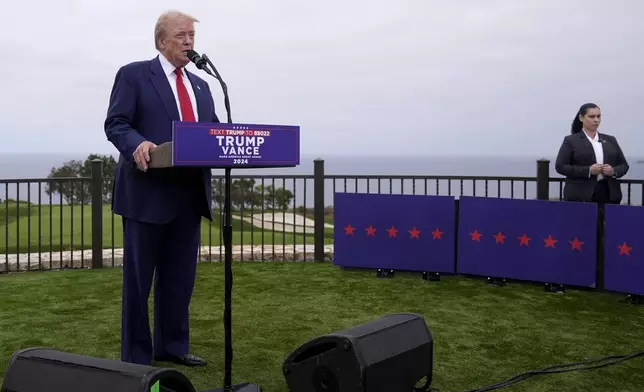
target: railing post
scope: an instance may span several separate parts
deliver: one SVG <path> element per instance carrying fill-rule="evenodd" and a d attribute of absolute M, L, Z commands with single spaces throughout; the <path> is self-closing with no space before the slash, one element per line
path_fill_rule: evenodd
<path fill-rule="evenodd" d="M 324 170 L 324 160 L 317 158 L 319 159 L 314 160 L 314 260 L 318 262 L 324 262 L 324 240 L 325 236 L 324 215 L 325 206 L 324 197 L 325 193 L 324 188 L 325 177 Z"/>
<path fill-rule="evenodd" d="M 601 205 L 598 205 L 597 228 L 597 235 L 596 258 L 596 281 L 595 290 L 604 290 L 605 264 L 605 251 L 604 253 L 605 245 L 605 207 Z"/>
<path fill-rule="evenodd" d="M 103 268 L 103 181 L 103 163 L 101 159 L 93 159 L 91 165 L 91 196 L 92 228 L 92 269 Z"/>
<path fill-rule="evenodd" d="M 549 172 L 550 168 L 550 161 L 546 159 L 539 159 L 537 162 L 537 200 L 549 200 L 549 196 L 550 174 Z"/>

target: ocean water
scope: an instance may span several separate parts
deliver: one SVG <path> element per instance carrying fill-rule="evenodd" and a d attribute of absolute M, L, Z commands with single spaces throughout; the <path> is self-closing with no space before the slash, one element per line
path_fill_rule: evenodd
<path fill-rule="evenodd" d="M 454 195 L 452 196 L 469 195 L 498 197 L 533 198 L 537 195 L 535 183 L 489 181 L 486 186 L 485 181 L 431 180 L 391 180 L 385 177 L 405 175 L 426 176 L 438 175 L 451 176 L 536 176 L 537 160 L 541 158 L 550 160 L 550 177 L 561 177 L 554 170 L 554 156 L 532 157 L 508 156 L 504 157 L 448 156 L 343 156 L 330 155 L 326 156 L 302 156 L 300 166 L 293 168 L 233 170 L 233 175 L 251 178 L 255 175 L 265 175 L 276 176 L 275 180 L 264 180 L 263 184 L 289 188 L 295 195 L 295 205 L 313 207 L 313 180 L 296 180 L 279 178 L 280 175 L 313 175 L 314 160 L 318 158 L 325 160 L 325 174 L 340 177 L 325 181 L 325 205 L 333 205 L 333 192 L 356 192 Z M 29 154 L 17 155 L 0 155 L 0 180 L 46 178 L 51 168 L 71 159 L 84 159 L 87 155 L 55 155 Z M 0 184 L 0 199 L 9 198 L 27 200 L 30 187 L 29 198 L 33 203 L 38 201 L 38 183 Z M 630 169 L 624 179 L 644 179 L 644 164 L 637 164 L 641 157 L 629 157 Z M 642 204 L 642 186 L 634 185 L 630 188 L 631 204 Z M 552 182 L 550 189 L 551 197 L 558 197 L 560 190 L 558 186 Z M 362 175 L 382 176 L 384 179 L 354 179 Z M 43 202 L 49 202 L 49 196 L 45 195 L 43 183 L 40 192 Z M 624 196 L 623 202 L 627 202 L 628 186 L 622 185 Z M 213 170 L 213 176 L 223 175 L 223 170 Z M 60 196 L 54 195 L 52 199 L 54 203 L 60 203 Z M 257 186 L 262 184 L 262 179 L 255 179 Z"/>

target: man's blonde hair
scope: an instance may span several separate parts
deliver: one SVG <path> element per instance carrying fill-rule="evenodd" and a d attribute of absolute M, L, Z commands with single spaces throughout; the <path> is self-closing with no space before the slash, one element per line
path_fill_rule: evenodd
<path fill-rule="evenodd" d="M 165 12 L 159 16 L 156 23 L 154 32 L 155 46 L 156 50 L 160 50 L 159 44 L 159 40 L 163 38 L 167 32 L 167 28 L 170 21 L 180 19 L 186 19 L 194 23 L 194 22 L 198 23 L 199 21 L 194 17 L 185 13 L 178 11 L 174 10 L 170 10 Z"/>

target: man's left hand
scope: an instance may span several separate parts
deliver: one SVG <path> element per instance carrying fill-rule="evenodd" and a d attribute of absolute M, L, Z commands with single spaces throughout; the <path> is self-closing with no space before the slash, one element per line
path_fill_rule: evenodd
<path fill-rule="evenodd" d="M 605 175 L 609 176 L 613 176 L 614 175 L 614 171 L 613 167 L 607 164 L 605 164 L 602 169 L 602 173 Z"/>

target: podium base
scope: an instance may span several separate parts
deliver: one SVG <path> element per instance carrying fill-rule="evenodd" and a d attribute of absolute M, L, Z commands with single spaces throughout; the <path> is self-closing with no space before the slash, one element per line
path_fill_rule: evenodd
<path fill-rule="evenodd" d="M 222 387 L 217 389 L 205 390 L 201 392 L 263 392 L 260 386 L 256 384 L 246 383 L 234 385 L 229 390 Z"/>

